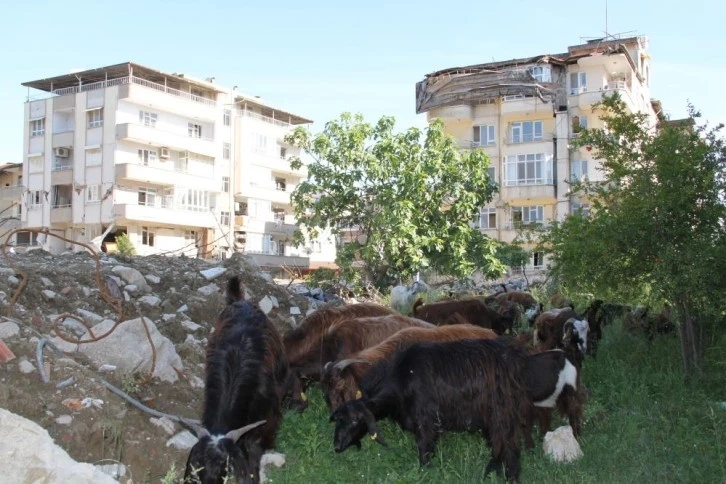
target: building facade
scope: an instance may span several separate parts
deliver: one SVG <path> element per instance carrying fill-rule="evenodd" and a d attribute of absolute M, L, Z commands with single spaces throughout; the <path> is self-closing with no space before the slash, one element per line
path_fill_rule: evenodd
<path fill-rule="evenodd" d="M 533 224 L 546 225 L 576 211 L 589 212 L 589 201 L 569 190 L 571 181 L 584 178 L 592 182 L 605 181 L 599 163 L 586 148 L 574 149 L 570 143 L 582 128 L 599 128 L 603 126 L 593 109 L 593 104 L 602 100 L 602 96 L 618 91 L 630 111 L 646 113 L 655 127 L 661 104 L 650 98 L 650 60 L 647 37 L 633 37 L 620 39 L 600 39 L 569 47 L 566 53 L 531 57 L 443 70 L 429 74 L 416 85 L 416 113 L 426 113 L 428 119 L 442 118 L 446 132 L 455 137 L 463 149 L 482 148 L 491 158 L 490 173 L 500 188 L 492 202 L 481 209 L 474 225 L 493 238 L 510 243 L 525 229 Z M 533 271 L 544 269 L 546 262 L 542 253 L 533 252 L 526 270 Z"/>
<path fill-rule="evenodd" d="M 213 78 L 198 80 L 179 73 L 166 74 L 131 62 L 24 83 L 30 91 L 25 106 L 23 193 L 20 201 L 22 227 L 48 229 L 51 233 L 78 242 L 103 241 L 105 250 L 111 249 L 116 236 L 125 232 L 140 255 L 161 254 L 224 258 L 235 252 L 247 253 L 262 267 L 296 266 L 307 267 L 315 263 L 314 253 L 324 260 L 334 260 L 334 246 L 330 244 L 316 253 L 314 247 L 296 248 L 289 243 L 295 222 L 291 217 L 290 194 L 298 182 L 306 176 L 305 168 L 291 171 L 287 157 L 298 153 L 283 141 L 285 134 L 298 125 L 309 125 L 313 121 L 273 107 L 258 98 L 216 85 Z M 73 248 L 70 243 L 41 234 L 37 242 L 53 253 Z"/>
<path fill-rule="evenodd" d="M 9 236 L 11 236 L 14 243 L 25 243 L 25 237 L 30 235 L 19 234 L 19 240 L 10 233 L 14 230 L 20 228 L 21 205 L 20 202 L 23 190 L 22 163 L 6 163 L 0 165 L 0 244 L 6 244 Z"/>

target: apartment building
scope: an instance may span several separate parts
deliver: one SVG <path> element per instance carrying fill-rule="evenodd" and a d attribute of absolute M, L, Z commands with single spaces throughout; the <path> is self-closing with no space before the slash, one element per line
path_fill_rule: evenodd
<path fill-rule="evenodd" d="M 416 86 L 416 113 L 426 113 L 428 119 L 442 118 L 447 132 L 456 138 L 463 149 L 482 148 L 492 161 L 490 172 L 499 185 L 499 191 L 491 203 L 481 209 L 474 225 L 496 240 L 512 243 L 525 227 L 534 224 L 546 225 L 576 211 L 589 212 L 588 200 L 570 191 L 570 182 L 582 178 L 595 182 L 604 180 L 600 160 L 594 159 L 588 148 L 574 149 L 571 142 L 583 127 L 603 127 L 592 107 L 605 94 L 619 92 L 630 111 L 646 113 L 654 126 L 660 110 L 660 102 L 650 99 L 650 60 L 647 37 L 614 38 L 610 37 L 568 47 L 566 54 L 542 55 L 506 61 L 444 69 L 427 75 Z M 543 269 L 546 262 L 542 253 L 534 252 L 526 270 L 535 271 Z"/>
<path fill-rule="evenodd" d="M 0 165 L 0 244 L 6 244 L 11 231 L 20 228 L 20 199 L 22 195 L 22 163 L 6 163 Z M 20 237 L 19 242 L 23 244 L 25 235 L 19 233 Z M 17 237 L 12 236 L 12 242 L 17 243 Z"/>
<path fill-rule="evenodd" d="M 103 239 L 105 250 L 111 250 L 117 234 L 127 233 L 138 254 L 183 254 L 194 257 L 226 257 L 235 252 L 249 254 L 262 268 L 273 268 L 286 265 L 303 267 L 334 261 L 334 245 L 322 239 L 300 249 L 289 244 L 295 226 L 289 196 L 298 182 L 306 176 L 306 168 L 291 171 L 287 157 L 297 153 L 295 148 L 284 143 L 283 136 L 296 126 L 312 124 L 312 120 L 272 107 L 258 98 L 216 85 L 213 77 L 202 80 L 178 73 L 170 74 L 129 62 L 23 83 L 29 89 L 25 110 L 23 179 L 25 183 L 21 200 L 21 223 L 24 228 L 42 228 L 73 241 L 87 242 Z M 71 244 L 41 234 L 36 242 L 53 253 L 69 249 Z"/>

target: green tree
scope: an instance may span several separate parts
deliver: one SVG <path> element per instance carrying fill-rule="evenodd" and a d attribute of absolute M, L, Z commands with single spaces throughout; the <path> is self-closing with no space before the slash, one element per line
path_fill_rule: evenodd
<path fill-rule="evenodd" d="M 722 293 L 726 287 L 726 237 L 724 233 L 726 174 L 726 148 L 719 134 L 722 125 L 713 128 L 695 123 L 700 114 L 689 105 L 689 118 L 684 124 L 662 120 L 657 130 L 650 126 L 646 114 L 629 113 L 619 96 L 606 97 L 597 107 L 606 128 L 584 130 L 574 142 L 575 146 L 590 146 L 595 158 L 603 160 L 602 167 L 607 183 L 580 183 L 572 187 L 590 197 L 592 209 L 590 217 L 574 215 L 555 225 L 544 240 L 554 260 L 553 273 L 568 287 L 591 292 L 599 297 L 673 306 L 679 324 L 684 368 L 688 371 L 701 369 L 703 323 L 722 319 L 726 306 Z"/>
<path fill-rule="evenodd" d="M 487 174 L 488 158 L 481 150 L 462 151 L 454 140 L 443 132 L 443 123 L 439 120 L 432 121 L 424 132 L 413 127 L 401 133 L 394 132 L 394 118 L 382 117 L 375 126 L 365 122 L 361 116 L 344 113 L 339 119 L 327 123 L 321 133 L 314 135 L 300 127 L 285 138 L 287 142 L 302 149 L 311 159 L 307 166 L 309 178 L 297 186 L 291 197 L 296 216 L 305 226 L 295 234 L 295 243 L 302 244 L 306 236 L 314 237 L 328 229 L 336 239 L 337 261 L 343 278 L 350 280 L 355 276 L 354 262 L 358 262 L 365 280 L 381 289 L 394 282 L 408 280 L 419 270 L 431 268 L 448 275 L 467 276 L 477 269 L 492 275 L 502 274 L 504 267 L 495 256 L 497 243 L 470 226 L 479 208 L 492 199 L 496 186 Z M 294 158 L 290 164 L 295 170 L 302 166 L 301 158 Z"/>
<path fill-rule="evenodd" d="M 121 233 L 115 237 L 115 241 L 117 245 L 117 250 L 122 254 L 132 256 L 136 255 L 136 251 L 127 233 Z"/>

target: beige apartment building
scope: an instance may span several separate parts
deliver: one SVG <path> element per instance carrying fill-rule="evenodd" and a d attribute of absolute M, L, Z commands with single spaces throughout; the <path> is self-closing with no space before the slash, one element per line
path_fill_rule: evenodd
<path fill-rule="evenodd" d="M 225 258 L 236 251 L 250 255 L 263 269 L 285 266 L 308 268 L 331 264 L 335 257 L 334 243 L 326 239 L 311 241 L 307 247 L 296 248 L 290 243 L 295 226 L 289 194 L 307 174 L 306 168 L 291 170 L 288 159 L 299 151 L 282 140 L 290 130 L 313 121 L 273 106 L 257 98 L 214 84 L 214 78 L 199 80 L 180 73 L 170 74 L 129 62 L 23 83 L 29 90 L 26 104 L 22 177 L 24 184 L 19 206 L 23 228 L 43 228 L 68 239 L 84 242 L 103 239 L 105 249 L 111 248 L 116 235 L 126 233 L 140 255 L 162 254 Z M 53 253 L 72 248 L 58 238 L 41 236 L 23 242 L 39 244 Z"/>
<path fill-rule="evenodd" d="M 20 220 L 21 208 L 20 201 L 23 189 L 22 176 L 22 163 L 6 163 L 0 165 L 0 244 L 6 243 L 8 237 L 13 230 L 20 228 Z M 24 236 L 29 236 L 29 234 L 18 234 L 22 243 Z"/>
<path fill-rule="evenodd" d="M 498 241 L 513 242 L 522 229 L 532 224 L 546 225 L 576 211 L 589 212 L 589 201 L 571 193 L 569 182 L 581 178 L 594 182 L 605 180 L 599 162 L 587 148 L 575 149 L 570 144 L 582 127 L 603 127 L 592 106 L 605 95 L 618 91 L 631 111 L 646 113 L 654 125 L 660 112 L 660 103 L 650 98 L 650 60 L 647 37 L 607 38 L 568 47 L 566 53 L 541 55 L 513 60 L 445 69 L 427 75 L 416 86 L 416 113 L 426 113 L 428 119 L 442 118 L 447 132 L 456 138 L 463 149 L 482 148 L 493 162 L 490 171 L 500 188 L 492 202 L 480 210 L 474 225 Z M 526 270 L 537 271 L 545 268 L 544 254 L 534 252 Z"/>

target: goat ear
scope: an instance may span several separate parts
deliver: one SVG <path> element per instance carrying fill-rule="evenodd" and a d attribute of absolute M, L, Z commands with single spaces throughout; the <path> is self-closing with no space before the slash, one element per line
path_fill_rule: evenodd
<path fill-rule="evenodd" d="M 567 344 L 571 340 L 574 327 L 574 318 L 569 318 L 565 323 L 563 327 L 563 336 L 562 343 Z"/>
<path fill-rule="evenodd" d="M 267 420 L 262 420 L 257 422 L 247 425 L 239 429 L 234 430 L 230 431 L 225 434 L 225 438 L 227 438 L 235 442 L 243 435 L 253 429 L 265 424 Z"/>

